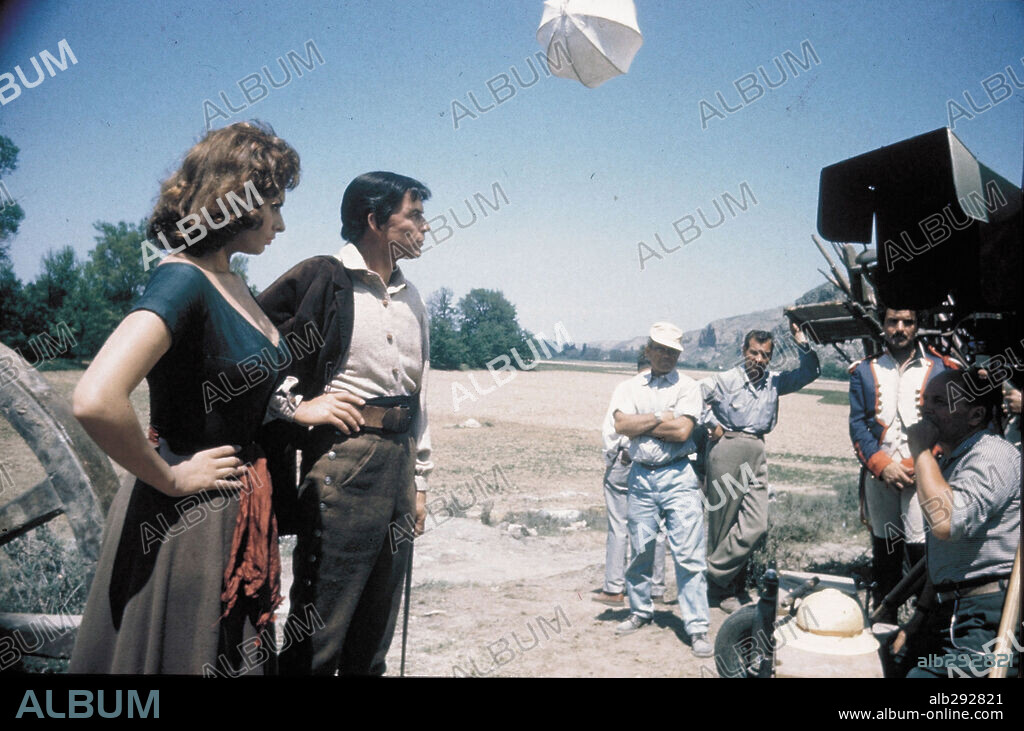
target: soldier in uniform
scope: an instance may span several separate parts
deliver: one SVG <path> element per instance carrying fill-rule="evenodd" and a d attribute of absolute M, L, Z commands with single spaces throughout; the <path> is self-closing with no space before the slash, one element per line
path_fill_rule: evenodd
<path fill-rule="evenodd" d="M 914 310 L 885 308 L 881 312 L 886 349 L 851 366 L 850 393 L 850 433 L 856 455 L 865 468 L 862 508 L 866 511 L 871 529 L 873 554 L 872 573 L 874 581 L 873 600 L 876 606 L 901 578 L 904 548 L 911 566 L 923 558 L 925 547 L 924 522 L 914 488 L 914 468 L 905 431 L 920 420 L 924 389 L 929 380 L 956 364 L 926 350 L 917 338 L 917 314 Z"/>

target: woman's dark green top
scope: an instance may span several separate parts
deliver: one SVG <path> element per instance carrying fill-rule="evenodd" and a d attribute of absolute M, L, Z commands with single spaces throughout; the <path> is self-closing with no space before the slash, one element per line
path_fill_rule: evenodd
<path fill-rule="evenodd" d="M 150 397 L 150 423 L 176 454 L 188 454 L 226 444 L 244 446 L 254 441 L 264 416 L 268 401 L 291 357 L 283 337 L 277 347 L 229 303 L 200 269 L 187 263 L 169 262 L 157 266 L 144 292 L 131 311 L 148 310 L 162 318 L 171 332 L 172 345 L 146 376 Z"/>

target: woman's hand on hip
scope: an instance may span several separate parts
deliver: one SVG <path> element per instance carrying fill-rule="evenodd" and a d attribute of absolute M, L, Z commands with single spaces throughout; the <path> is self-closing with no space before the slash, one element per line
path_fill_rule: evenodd
<path fill-rule="evenodd" d="M 178 497 L 196 493 L 204 490 L 237 488 L 241 486 L 238 478 L 244 473 L 246 468 L 238 456 L 241 447 L 230 445 L 224 445 L 195 453 L 189 458 L 171 467 L 172 479 L 168 494 Z"/>

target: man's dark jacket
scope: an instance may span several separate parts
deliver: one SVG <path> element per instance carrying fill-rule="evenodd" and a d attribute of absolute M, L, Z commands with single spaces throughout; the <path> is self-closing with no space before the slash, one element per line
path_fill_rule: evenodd
<path fill-rule="evenodd" d="M 321 255 L 302 261 L 279 278 L 256 299 L 288 344 L 293 358 L 283 374 L 297 377 L 299 383 L 293 391 L 308 399 L 320 396 L 350 347 L 354 316 L 353 290 L 349 273 L 335 256 Z M 297 497 L 295 449 L 304 449 L 309 433 L 308 428 L 276 419 L 261 429 L 260 441 L 266 453 L 273 487 L 275 509 L 281 534 L 295 533 L 295 508 Z"/>

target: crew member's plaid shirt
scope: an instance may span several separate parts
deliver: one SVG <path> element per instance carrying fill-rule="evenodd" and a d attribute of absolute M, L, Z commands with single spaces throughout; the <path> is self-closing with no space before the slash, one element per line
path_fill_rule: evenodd
<path fill-rule="evenodd" d="M 1021 484 L 1021 456 L 1019 450 L 1002 438 L 988 431 L 979 431 L 964 440 L 940 463 L 943 476 L 953 489 L 953 507 L 950 523 L 951 531 L 949 540 L 940 540 L 929 530 L 927 537 L 928 567 L 933 583 L 961 582 L 988 576 L 1007 575 L 1011 572 L 1020 536 Z M 922 501 L 922 509 L 927 517 L 930 510 L 942 510 L 937 506 L 929 509 Z"/>

